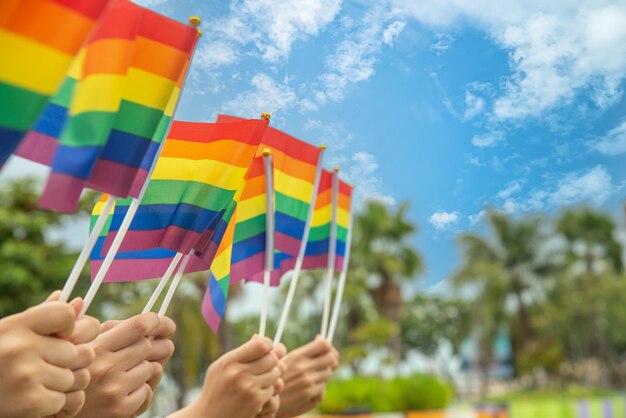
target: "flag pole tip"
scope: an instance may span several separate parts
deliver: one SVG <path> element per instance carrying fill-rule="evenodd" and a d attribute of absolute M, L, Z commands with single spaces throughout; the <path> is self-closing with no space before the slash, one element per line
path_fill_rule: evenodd
<path fill-rule="evenodd" d="M 271 156 L 271 150 L 268 148 L 264 148 L 262 152 L 263 156 L 267 157 L 270 156 Z"/>
<path fill-rule="evenodd" d="M 339 172 L 340 170 L 339 166 L 335 166 L 333 170 L 335 171 L 333 172 Z"/>
<path fill-rule="evenodd" d="M 324 150 L 328 147 L 324 144 L 321 144 L 319 148 L 323 150 Z"/>
<path fill-rule="evenodd" d="M 262 114 L 261 112 L 261 118 L 265 120 L 268 120 L 268 122 L 271 118 L 271 113 L 267 112 L 263 112 Z"/>
<path fill-rule="evenodd" d="M 194 15 L 189 17 L 189 22 L 192 26 L 197 28 L 201 23 L 201 18 L 198 16 Z"/>

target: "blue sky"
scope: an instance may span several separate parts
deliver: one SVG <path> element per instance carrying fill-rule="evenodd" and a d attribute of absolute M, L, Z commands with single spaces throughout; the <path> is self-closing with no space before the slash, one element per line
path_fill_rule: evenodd
<path fill-rule="evenodd" d="M 357 184 L 360 199 L 376 198 L 392 204 L 411 202 L 410 216 L 421 228 L 416 243 L 428 266 L 422 282 L 426 288 L 444 280 L 459 261 L 454 238 L 461 231 L 484 229 L 483 212 L 489 206 L 517 215 L 542 211 L 552 213 L 560 208 L 585 202 L 601 206 L 617 215 L 621 213 L 626 177 L 623 160 L 626 149 L 626 99 L 623 93 L 626 74 L 626 1 L 530 1 L 446 0 L 348 1 L 336 0 L 241 0 L 229 2 L 202 0 L 142 0 L 142 4 L 182 21 L 194 13 L 202 17 L 203 34 L 177 118 L 188 120 L 212 120 L 219 111 L 255 118 L 262 111 L 273 112 L 272 125 L 310 142 L 327 144 L 326 166 L 340 165 L 345 178 Z"/>
<path fill-rule="evenodd" d="M 315 144 L 327 143 L 326 166 L 340 165 L 343 178 L 357 185 L 358 199 L 375 198 L 391 204 L 411 202 L 410 216 L 421 228 L 415 242 L 427 265 L 420 285 L 429 288 L 446 279 L 459 261 L 454 237 L 461 231 L 484 230 L 483 215 L 488 206 L 517 215 L 539 211 L 553 213 L 562 207 L 590 202 L 620 216 L 626 185 L 626 174 L 623 162 L 626 151 L 626 0 L 497 0 L 351 0 L 144 0 L 140 3 L 181 21 L 198 14 L 203 20 L 203 33 L 176 117 L 183 120 L 210 121 L 220 112 L 255 118 L 263 111 L 273 112 L 272 125 Z M 23 162 L 11 162 L 16 169 L 5 172 L 32 172 L 35 168 Z M 87 235 L 81 223 L 70 236 Z"/>

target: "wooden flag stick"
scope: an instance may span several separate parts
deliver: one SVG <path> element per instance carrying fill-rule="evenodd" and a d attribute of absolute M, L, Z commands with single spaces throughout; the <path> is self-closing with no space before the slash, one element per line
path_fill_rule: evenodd
<path fill-rule="evenodd" d="M 348 270 L 351 247 L 353 224 L 353 205 L 350 206 L 350 216 L 349 227 L 346 240 L 346 245 L 343 268 L 340 274 L 338 285 L 335 297 L 334 306 L 327 337 L 328 342 L 332 344 L 338 321 L 345 286 Z"/>
<path fill-rule="evenodd" d="M 274 339 L 274 344 L 280 343 L 288 317 L 289 312 L 295 293 L 305 254 L 306 247 L 310 230 L 310 226 L 322 172 L 322 165 L 323 155 L 326 147 L 322 145 L 320 153 L 314 181 L 312 195 L 307 216 L 305 227 L 301 242 L 297 259 L 292 275 L 292 279 L 289 286 L 288 293 L 276 332 Z"/>
<path fill-rule="evenodd" d="M 167 136 L 174 120 L 174 116 L 180 103 L 179 99 L 176 104 L 163 138 L 160 144 L 149 171 L 138 197 L 132 200 L 127 212 L 112 244 L 106 256 L 84 299 L 83 307 L 79 316 L 83 316 L 90 306 L 97 292 L 102 284 L 111 265 L 115 258 L 125 236 L 136 213 L 139 205 L 145 193 L 167 138 Z M 200 19 L 193 15 L 188 21 L 196 28 L 200 23 Z M 189 77 L 190 70 L 188 68 L 181 86 L 180 95 L 182 93 Z M 190 66 L 196 50 L 195 48 L 189 62 Z M 198 37 L 201 37 L 201 32 L 198 28 Z"/>
<path fill-rule="evenodd" d="M 71 294 L 75 287 L 87 261 L 96 243 L 112 209 L 117 199 L 113 196 L 109 195 L 102 210 L 86 243 L 82 249 L 68 278 L 66 281 L 61 293 L 59 300 L 66 303 L 70 298 Z"/>
<path fill-rule="evenodd" d="M 179 262 L 183 255 L 182 253 L 177 253 L 170 264 L 167 269 L 143 310 L 142 313 L 146 313 L 151 311 L 162 292 L 175 270 Z"/>
<path fill-rule="evenodd" d="M 338 188 L 339 190 L 339 178 L 338 173 L 339 169 L 337 166 L 334 170 L 332 177 L 332 195 L 331 218 L 329 239 L 328 258 L 326 277 L 326 284 L 321 329 L 321 336 L 325 337 L 327 334 L 329 321 L 333 282 L 335 268 L 336 250 L 337 224 Z"/>
<path fill-rule="evenodd" d="M 269 303 L 270 278 L 274 262 L 274 198 L 273 175 L 273 169 L 271 151 L 267 148 L 263 150 L 265 178 L 266 200 L 266 224 L 265 257 L 265 263 L 263 289 L 263 295 L 261 303 L 261 307 L 259 333 L 261 337 L 265 337 Z"/>
<path fill-rule="evenodd" d="M 171 284 L 159 310 L 158 314 L 160 317 L 164 317 L 176 291 L 182 277 L 189 262 L 191 258 L 191 253 L 188 253 L 181 261 L 175 276 Z"/>

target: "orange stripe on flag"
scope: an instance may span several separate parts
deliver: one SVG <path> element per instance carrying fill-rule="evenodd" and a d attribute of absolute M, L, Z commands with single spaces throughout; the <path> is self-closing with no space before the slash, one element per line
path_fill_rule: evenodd
<path fill-rule="evenodd" d="M 135 53 L 131 65 L 136 68 L 167 78 L 173 81 L 178 81 L 180 73 L 180 68 L 184 66 L 188 58 L 188 54 L 180 50 L 144 37 L 138 37 L 136 41 Z"/>
<path fill-rule="evenodd" d="M 88 48 L 83 69 L 83 78 L 95 74 L 113 74 L 124 75 L 127 73 L 134 45 L 132 41 L 121 39 L 102 39 L 90 44 Z"/>

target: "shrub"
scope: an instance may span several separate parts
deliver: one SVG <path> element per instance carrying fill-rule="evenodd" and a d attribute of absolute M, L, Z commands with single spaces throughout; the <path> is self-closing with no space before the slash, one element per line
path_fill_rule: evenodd
<path fill-rule="evenodd" d="M 325 398 L 319 408 L 321 413 L 336 414 L 347 412 L 398 412 L 414 410 L 444 409 L 449 403 L 453 395 L 451 387 L 441 380 L 433 376 L 420 374 L 407 377 L 400 377 L 388 380 L 376 377 L 360 377 L 344 380 L 337 380 L 329 383 Z"/>

